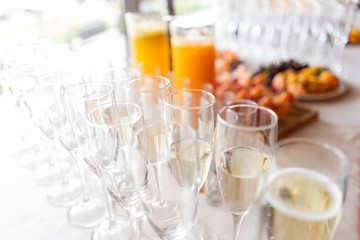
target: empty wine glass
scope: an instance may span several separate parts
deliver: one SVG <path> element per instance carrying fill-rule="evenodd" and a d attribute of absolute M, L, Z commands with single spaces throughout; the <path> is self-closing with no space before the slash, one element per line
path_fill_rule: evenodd
<path fill-rule="evenodd" d="M 108 218 L 104 219 L 93 231 L 91 239 L 96 240 L 104 240 L 124 237 L 124 232 L 129 231 L 129 226 L 127 218 L 116 216 L 113 207 L 113 201 L 110 195 L 108 194 L 104 177 L 101 173 L 90 152 L 87 123 L 87 116 L 91 110 L 101 104 L 106 103 L 113 102 L 115 95 L 112 86 L 107 83 L 97 82 L 95 83 L 84 83 L 76 84 L 68 88 L 65 93 L 70 122 L 74 131 L 77 142 L 87 164 L 93 172 L 99 177 L 104 193 L 108 215 Z"/>
<path fill-rule="evenodd" d="M 272 110 L 256 105 L 251 105 L 238 104 L 223 107 L 218 113 L 217 118 L 215 144 L 214 155 L 215 153 L 217 175 L 221 194 L 224 202 L 228 208 L 232 211 L 234 224 L 233 239 L 239 239 L 241 223 L 251 208 L 260 197 L 267 172 L 272 168 L 277 139 L 277 116 Z"/>
<path fill-rule="evenodd" d="M 331 51 L 330 57 L 327 61 L 327 63 L 335 73 L 339 76 L 344 76 L 344 72 L 342 66 L 342 57 L 344 48 L 348 41 L 352 25 L 355 12 L 353 8 L 346 5 L 336 0 L 332 0 L 327 2 L 328 7 L 328 11 L 332 13 L 328 15 L 327 29 L 330 39 L 331 47 L 330 51 Z"/>
<path fill-rule="evenodd" d="M 346 195 L 347 183 L 350 173 L 350 164 L 348 159 L 342 151 L 336 147 L 315 140 L 303 138 L 293 138 L 279 142 L 276 157 L 276 170 L 271 174 L 264 190 L 264 199 L 266 203 L 265 207 L 264 216 L 265 221 L 262 228 L 266 230 L 267 235 L 267 239 L 274 239 L 281 240 L 290 239 L 294 240 L 313 239 L 311 240 L 320 239 L 328 240 L 333 238 L 341 218 Z"/>
<path fill-rule="evenodd" d="M 43 93 L 47 101 L 44 103 L 46 107 L 46 111 L 52 123 L 55 137 L 73 158 L 76 172 L 80 178 L 82 194 L 82 199 L 70 207 L 67 216 L 68 222 L 76 226 L 87 227 L 93 227 L 99 224 L 99 223 L 106 213 L 105 205 L 101 200 L 94 197 L 90 198 L 90 193 L 84 173 L 85 168 L 81 167 L 84 163 L 83 156 L 76 141 L 75 135 L 70 123 L 65 101 L 65 94 L 66 88 L 70 87 L 71 85 L 82 81 L 81 75 L 76 73 L 56 72 L 55 73 L 47 74 L 41 77 L 40 82 L 42 86 Z M 57 203 L 57 194 L 48 195 L 50 201 Z"/>
<path fill-rule="evenodd" d="M 195 225 L 197 223 L 198 201 L 198 194 L 207 177 L 211 162 L 212 147 L 215 122 L 215 98 L 211 93 L 201 90 L 184 89 L 167 94 L 164 99 L 165 103 L 165 121 L 184 126 L 193 129 L 194 133 L 193 137 L 186 134 L 175 135 L 175 131 L 170 132 L 171 140 L 169 143 L 170 153 L 170 161 L 173 173 L 178 183 L 187 197 L 187 224 L 191 224 Z"/>
<path fill-rule="evenodd" d="M 142 144 L 146 138 L 139 129 L 144 129 L 141 109 L 138 105 L 127 102 L 115 102 L 100 105 L 92 110 L 88 116 L 89 137 L 91 149 L 91 152 L 100 172 L 104 177 L 108 192 L 121 207 L 124 208 L 129 218 L 132 229 L 132 239 L 140 240 L 141 234 L 139 229 L 138 216 L 138 211 L 140 200 L 140 195 L 145 193 L 147 180 L 147 165 L 142 150 Z"/>
<path fill-rule="evenodd" d="M 111 84 L 114 90 L 116 101 L 125 101 L 127 98 L 126 89 L 125 87 L 127 82 L 133 79 L 140 77 L 140 73 L 136 69 L 129 67 L 118 67 L 114 65 L 110 63 L 103 67 L 92 67 L 88 69 L 85 74 L 87 82 L 100 82 L 98 81 L 105 82 Z"/>
<path fill-rule="evenodd" d="M 45 111 L 43 104 L 44 99 L 42 95 L 41 88 L 39 82 L 39 77 L 41 73 L 46 71 L 46 66 L 38 62 L 34 58 L 34 62 L 30 64 L 25 64 L 18 67 L 17 76 L 14 80 L 17 84 L 27 86 L 23 91 L 24 104 L 27 110 L 31 122 L 35 127 L 40 136 L 39 137 L 41 141 L 39 145 L 39 150 L 37 154 L 38 163 L 35 169 L 35 178 L 36 182 L 42 185 L 51 185 L 61 178 L 67 178 L 71 173 L 69 164 L 65 161 L 59 159 L 56 147 L 54 145 L 54 135 L 50 120 Z"/>

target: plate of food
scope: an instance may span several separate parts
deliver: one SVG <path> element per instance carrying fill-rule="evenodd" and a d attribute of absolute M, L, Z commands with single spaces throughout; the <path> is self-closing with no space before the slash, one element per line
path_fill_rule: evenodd
<path fill-rule="evenodd" d="M 260 68 L 260 74 L 265 74 L 269 79 L 269 87 L 273 89 L 275 92 L 284 91 L 288 92 L 296 99 L 302 101 L 321 101 L 333 99 L 342 96 L 347 90 L 346 84 L 341 80 L 332 72 L 324 66 L 309 66 L 306 64 L 301 64 L 295 61 L 292 60 L 284 62 L 280 62 L 279 64 L 270 64 L 269 66 Z"/>
<path fill-rule="evenodd" d="M 320 66 L 312 66 L 292 60 L 278 62 L 258 67 L 256 71 L 251 71 L 246 65 L 234 52 L 226 50 L 217 52 L 215 67 L 216 75 L 216 88 L 215 95 L 221 106 L 229 102 L 241 99 L 248 99 L 253 101 L 262 106 L 272 109 L 279 116 L 279 138 L 292 130 L 311 122 L 317 118 L 317 111 L 306 105 L 300 103 L 299 101 L 320 101 L 332 99 L 340 96 L 345 93 L 347 88 L 344 82 L 342 81 L 326 67 Z"/>
<path fill-rule="evenodd" d="M 334 99 L 339 97 L 346 93 L 347 89 L 348 91 L 347 85 L 344 83 L 345 82 L 340 80 L 336 88 L 330 91 L 319 93 L 309 93 L 301 95 L 297 98 L 298 100 L 303 101 L 322 101 Z"/>
<path fill-rule="evenodd" d="M 216 60 L 216 74 L 217 90 L 216 94 L 218 99 L 223 99 L 227 100 L 232 98 L 239 99 L 244 98 L 253 100 L 280 113 L 286 111 L 286 107 L 291 102 L 295 100 L 304 101 L 321 101 L 333 99 L 339 97 L 345 93 L 347 89 L 346 84 L 332 72 L 327 68 L 323 66 L 313 66 L 293 60 L 282 61 L 258 67 L 255 71 L 250 71 L 243 62 L 239 60 L 233 52 L 229 51 L 218 52 Z"/>

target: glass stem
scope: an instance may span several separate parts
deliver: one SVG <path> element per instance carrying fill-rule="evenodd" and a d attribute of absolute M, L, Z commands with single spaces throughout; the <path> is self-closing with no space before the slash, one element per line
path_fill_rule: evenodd
<path fill-rule="evenodd" d="M 116 218 L 114 212 L 112 201 L 113 201 L 111 197 L 107 191 L 106 183 L 104 177 L 100 175 L 99 176 L 99 177 L 101 184 L 103 190 L 105 195 L 106 201 L 106 206 L 108 214 L 109 220 L 109 229 L 116 225 Z"/>
<path fill-rule="evenodd" d="M 71 151 L 70 153 L 72 156 L 74 160 L 75 169 L 79 176 L 81 184 L 82 192 L 83 203 L 88 202 L 90 198 L 89 196 L 89 192 L 87 188 L 86 183 L 85 176 L 80 166 L 79 161 L 83 160 L 79 158 L 81 158 L 81 155 L 77 152 Z"/>
<path fill-rule="evenodd" d="M 233 240 L 238 240 L 240 235 L 240 231 L 241 225 L 243 221 L 245 216 L 247 215 L 249 211 L 248 210 L 241 213 L 233 213 L 234 230 L 233 231 Z"/>
<path fill-rule="evenodd" d="M 54 139 L 52 141 L 54 148 L 56 152 L 56 159 L 58 163 L 60 169 L 62 181 L 63 184 L 68 184 L 69 182 L 69 180 L 66 174 L 65 167 L 64 169 L 63 163 L 60 159 L 60 155 L 59 146 L 60 143 L 59 142 L 55 142 L 58 140 Z"/>
<path fill-rule="evenodd" d="M 162 193 L 161 176 L 161 167 L 160 163 L 155 163 L 154 166 L 154 170 L 156 181 L 158 192 L 158 194 L 157 194 L 159 198 L 161 204 L 162 204 L 164 200 L 163 199 Z"/>
<path fill-rule="evenodd" d="M 44 134 L 41 134 L 40 139 L 41 137 L 42 146 L 45 150 L 47 148 L 47 144 L 46 140 L 47 140 L 49 139 L 45 138 Z M 50 168 L 55 168 L 55 166 L 56 166 L 54 161 L 53 158 L 48 158 L 47 164 L 48 164 Z"/>
<path fill-rule="evenodd" d="M 140 240 L 140 232 L 137 220 L 136 213 L 137 205 L 133 206 L 130 206 L 126 208 L 128 217 L 129 218 L 133 233 L 133 240 Z"/>

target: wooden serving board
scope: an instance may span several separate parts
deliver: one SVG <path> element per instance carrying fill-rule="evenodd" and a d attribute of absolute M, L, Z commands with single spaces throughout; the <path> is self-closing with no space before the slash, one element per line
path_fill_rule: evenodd
<path fill-rule="evenodd" d="M 317 111 L 295 101 L 292 105 L 293 111 L 289 114 L 285 116 L 281 116 L 279 119 L 278 132 L 278 139 L 282 139 L 285 135 L 308 124 L 317 119 L 318 113 Z"/>

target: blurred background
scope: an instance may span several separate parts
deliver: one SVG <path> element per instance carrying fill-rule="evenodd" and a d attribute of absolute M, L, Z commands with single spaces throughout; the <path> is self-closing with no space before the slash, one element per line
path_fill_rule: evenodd
<path fill-rule="evenodd" d="M 167 0 L 67 0 L 15 0 L 13 1 L 2 1 L 0 12 L 0 32 L 1 30 L 0 42 L 19 41 L 48 38 L 57 43 L 68 43 L 74 49 L 90 38 L 108 30 L 116 30 L 124 33 L 124 26 L 123 15 L 126 8 L 130 11 L 152 12 L 167 13 Z M 214 4 L 217 0 L 174 0 L 173 2 L 176 13 L 180 14 L 203 8 Z"/>

